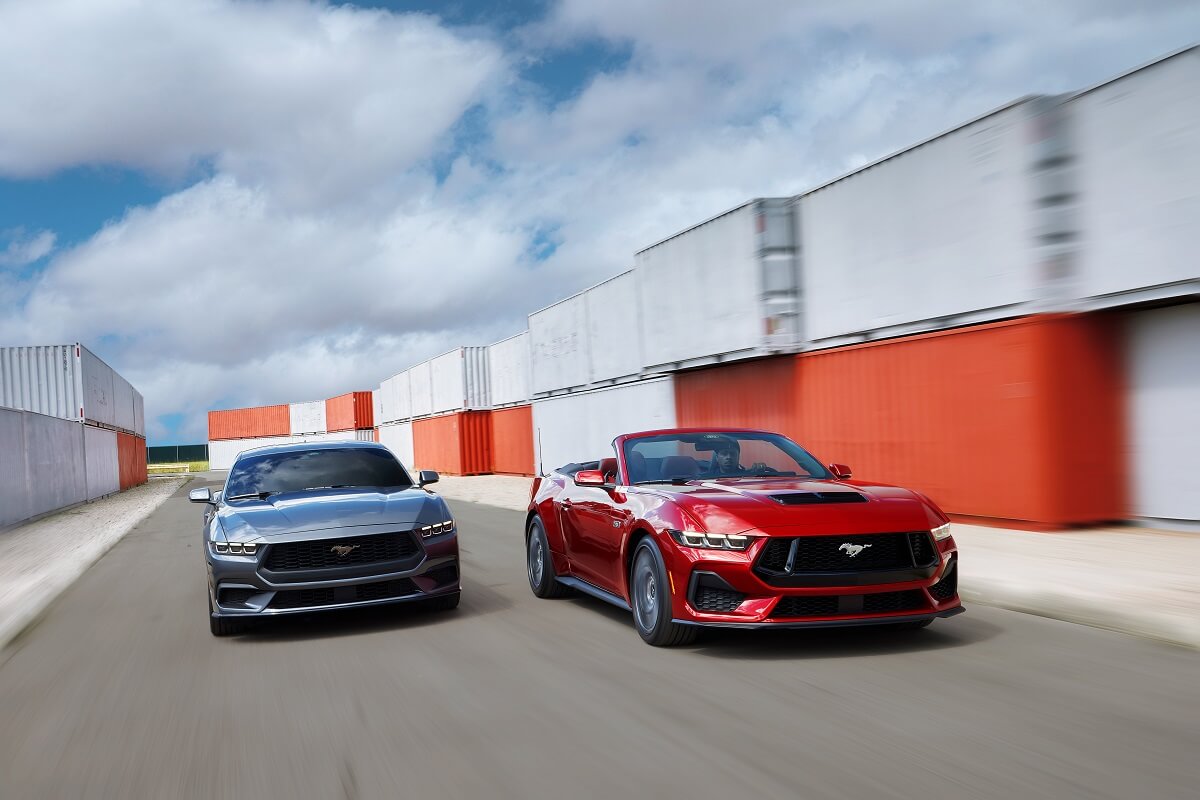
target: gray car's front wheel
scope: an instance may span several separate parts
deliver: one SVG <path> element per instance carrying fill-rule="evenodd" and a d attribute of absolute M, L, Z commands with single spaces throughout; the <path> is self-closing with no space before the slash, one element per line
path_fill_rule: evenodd
<path fill-rule="evenodd" d="M 542 598 L 552 598 L 563 597 L 570 593 L 570 589 L 559 582 L 555 575 L 547 537 L 540 519 L 533 517 L 527 531 L 527 573 L 531 589 L 536 596 Z"/>
<path fill-rule="evenodd" d="M 210 633 L 214 636 L 221 637 L 234 635 L 242 631 L 243 627 L 242 622 L 219 617 L 213 614 L 213 609 L 211 597 L 208 602 L 210 629 Z"/>
<path fill-rule="evenodd" d="M 672 620 L 672 598 L 664 561 L 654 541 L 647 537 L 638 543 L 634 556 L 630 579 L 630 600 L 636 626 L 641 637 L 650 645 L 664 647 L 686 645 L 695 640 L 698 630 L 695 626 L 682 625 Z"/>

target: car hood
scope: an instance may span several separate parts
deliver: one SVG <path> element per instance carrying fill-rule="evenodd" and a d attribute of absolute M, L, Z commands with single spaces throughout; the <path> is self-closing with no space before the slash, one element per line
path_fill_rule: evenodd
<path fill-rule="evenodd" d="M 221 507 L 218 516 L 227 537 L 232 540 L 242 540 L 333 528 L 372 525 L 408 526 L 416 522 L 427 505 L 441 504 L 437 496 L 416 488 L 390 492 L 364 491 L 360 489 L 347 489 L 274 495 L 264 500 L 239 501 Z M 441 519 L 442 512 L 431 507 L 428 517 Z"/>
<path fill-rule="evenodd" d="M 875 533 L 932 529 L 947 520 L 920 494 L 903 488 L 852 481 L 789 479 L 727 479 L 718 481 L 696 482 L 682 486 L 655 487 L 656 492 L 667 496 L 697 523 L 702 530 L 714 533 L 738 533 L 753 529 L 781 535 L 812 534 Z M 830 493 L 853 493 L 864 497 L 866 502 L 817 502 L 791 505 L 774 498 L 827 499 Z"/>

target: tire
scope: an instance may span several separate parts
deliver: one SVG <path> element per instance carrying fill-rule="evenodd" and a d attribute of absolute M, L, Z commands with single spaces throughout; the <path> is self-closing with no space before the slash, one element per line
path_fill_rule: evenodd
<path fill-rule="evenodd" d="M 652 646 L 667 647 L 686 645 L 694 641 L 698 633 L 698 627 L 676 623 L 672 619 L 672 598 L 665 563 L 657 546 L 651 538 L 647 537 L 639 541 L 634 554 L 630 577 L 630 597 L 635 625 L 643 640 Z"/>
<path fill-rule="evenodd" d="M 425 601 L 425 606 L 429 611 L 438 612 L 443 612 L 450 611 L 458 607 L 460 599 L 460 592 L 456 591 L 451 594 L 444 595 Z"/>
<path fill-rule="evenodd" d="M 527 539 L 527 574 L 532 592 L 539 598 L 560 598 L 570 594 L 570 588 L 560 583 L 555 576 L 547 538 L 540 519 L 536 517 L 529 524 Z"/>
<path fill-rule="evenodd" d="M 210 632 L 214 637 L 223 637 L 237 634 L 241 632 L 243 628 L 243 622 L 215 616 L 213 614 L 212 600 L 208 601 Z"/>

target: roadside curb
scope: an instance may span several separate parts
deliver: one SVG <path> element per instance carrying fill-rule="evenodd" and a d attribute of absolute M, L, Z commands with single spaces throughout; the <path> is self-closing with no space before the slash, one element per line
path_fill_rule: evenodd
<path fill-rule="evenodd" d="M 7 540 L 24 534 L 37 535 L 67 521 L 67 516 L 87 516 L 110 509 L 105 503 L 145 499 L 144 503 L 130 509 L 127 516 L 109 524 L 92 539 L 81 544 L 76 538 L 69 541 L 70 553 L 65 557 L 56 557 L 55 553 L 32 564 L 8 563 L 0 574 L 1 579 L 15 573 L 15 580 L 33 584 L 33 588 L 20 593 L 19 600 L 9 600 L 8 607 L 0 607 L 0 665 L 21 648 L 11 646 L 36 624 L 59 597 L 135 527 L 157 509 L 190 479 L 182 477 L 155 478 L 146 484 L 106 498 L 49 515 L 31 523 L 7 530 L 3 535 Z M 51 550 L 60 542 L 48 540 Z M 147 493 L 153 493 L 148 499 L 140 497 Z"/>

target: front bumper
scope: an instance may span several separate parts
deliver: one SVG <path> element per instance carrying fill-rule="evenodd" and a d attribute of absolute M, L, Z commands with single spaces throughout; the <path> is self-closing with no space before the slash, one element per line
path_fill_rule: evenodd
<path fill-rule="evenodd" d="M 828 627 L 906 623 L 953 616 L 964 611 L 957 591 L 958 555 L 953 538 L 935 543 L 936 557 L 919 568 L 855 574 L 835 573 L 842 577 L 805 575 L 804 585 L 785 585 L 797 582 L 766 576 L 755 566 L 764 547 L 762 543 L 745 553 L 705 551 L 693 548 L 669 547 L 670 555 L 665 554 L 673 586 L 673 618 L 676 623 L 717 627 L 786 628 Z M 889 575 L 887 581 L 875 582 L 875 576 Z"/>
<path fill-rule="evenodd" d="M 460 591 L 458 545 L 456 532 L 420 542 L 418 552 L 401 564 L 363 564 L 357 567 L 315 570 L 287 575 L 265 568 L 266 552 L 261 550 L 256 556 L 223 556 L 207 553 L 209 591 L 213 617 L 267 617 L 426 600 Z"/>

